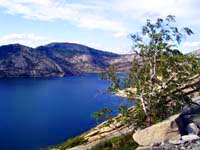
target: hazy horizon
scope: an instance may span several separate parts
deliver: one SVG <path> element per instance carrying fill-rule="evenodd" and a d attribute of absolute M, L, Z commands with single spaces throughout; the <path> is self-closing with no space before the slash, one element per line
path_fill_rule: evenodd
<path fill-rule="evenodd" d="M 124 53 L 116 52 L 118 51 L 114 52 L 116 51 L 110 51 L 102 49 L 100 49 L 90 46 L 78 43 L 68 42 L 54 42 L 56 41 L 52 42 L 36 46 L 31 46 L 19 43 L 14 43 L 4 44 L 0 45 L 1 46 L 13 45 L 17 44 L 25 46 L 32 48 L 36 48 L 41 46 L 45 46 L 53 43 L 63 43 L 76 44 L 81 45 L 92 48 L 98 50 L 106 52 L 108 52 L 124 55 L 128 54 L 132 54 L 135 52 L 133 50 L 125 51 Z M 185 52 L 180 49 L 183 53 L 183 54 L 187 54 L 188 53 L 193 52 L 200 49 L 200 46 L 199 49 L 195 49 L 190 51 Z"/>

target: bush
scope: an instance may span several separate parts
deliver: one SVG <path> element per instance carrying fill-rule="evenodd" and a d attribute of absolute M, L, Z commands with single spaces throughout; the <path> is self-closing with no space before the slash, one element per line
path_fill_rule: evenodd
<path fill-rule="evenodd" d="M 78 137 L 68 139 L 67 141 L 61 144 L 53 146 L 50 146 L 46 148 L 41 148 L 41 150 L 46 150 L 56 148 L 60 148 L 58 149 L 64 150 L 68 148 L 70 148 L 83 144 L 87 142 L 83 137 L 77 136 Z"/>
<path fill-rule="evenodd" d="M 78 137 L 80 136 L 73 138 L 67 140 L 65 143 L 61 144 L 62 148 L 62 149 L 71 148 L 75 146 L 83 144 L 87 142 L 83 137 Z"/>
<path fill-rule="evenodd" d="M 138 146 L 138 145 L 132 138 L 132 133 L 127 133 L 129 134 L 118 136 L 120 137 L 115 137 L 111 139 L 105 141 L 92 147 L 92 149 L 90 150 L 133 150 L 137 148 Z"/>

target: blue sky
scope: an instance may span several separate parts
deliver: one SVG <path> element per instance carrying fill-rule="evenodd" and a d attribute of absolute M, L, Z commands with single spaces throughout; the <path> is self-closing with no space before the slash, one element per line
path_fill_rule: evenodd
<path fill-rule="evenodd" d="M 52 42 L 70 42 L 84 44 L 95 48 L 118 53 L 129 53 L 131 50 L 131 41 L 129 35 L 138 31 L 148 18 L 154 19 L 160 17 L 166 17 L 169 13 L 176 16 L 178 26 L 183 27 L 190 27 L 196 33 L 192 36 L 187 38 L 180 47 L 184 53 L 200 48 L 200 1 L 198 0 L 0 0 L 0 26 L 1 30 L 0 35 L 0 45 L 15 43 L 20 43 L 25 45 L 34 47 Z"/>

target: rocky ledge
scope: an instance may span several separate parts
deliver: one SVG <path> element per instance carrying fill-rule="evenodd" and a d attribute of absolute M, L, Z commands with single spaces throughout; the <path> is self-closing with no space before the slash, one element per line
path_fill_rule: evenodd
<path fill-rule="evenodd" d="M 136 149 L 139 150 L 200 150 L 200 140 L 198 139 L 189 139 L 191 140 L 178 144 L 165 144 L 158 147 L 157 146 L 149 147 L 140 147 Z"/>
<path fill-rule="evenodd" d="M 181 113 L 173 116 L 164 121 L 151 126 L 142 130 L 135 131 L 133 135 L 134 141 L 140 145 L 136 150 L 200 150 L 200 97 L 198 97 L 193 100 L 197 103 L 191 107 L 189 106 L 185 106 Z M 114 137 L 118 137 L 122 134 L 130 133 L 134 131 L 134 126 L 124 126 L 122 119 L 122 115 L 119 115 L 108 121 L 102 123 L 96 127 L 81 135 L 79 137 L 83 138 L 87 142 L 69 149 L 65 148 L 67 150 L 89 150 L 95 145 L 105 141 Z M 63 149 L 62 145 L 58 145 L 60 146 L 51 147 L 52 150 L 59 150 Z M 135 107 L 133 107 L 128 110 L 133 111 Z"/>
<path fill-rule="evenodd" d="M 142 130 L 134 132 L 133 139 L 141 146 L 136 150 L 199 150 L 200 148 L 200 109 L 199 100 L 200 98 L 196 98 L 196 102 L 198 103 L 192 106 L 193 107 L 185 106 L 181 114 L 175 115 L 164 121 Z"/>

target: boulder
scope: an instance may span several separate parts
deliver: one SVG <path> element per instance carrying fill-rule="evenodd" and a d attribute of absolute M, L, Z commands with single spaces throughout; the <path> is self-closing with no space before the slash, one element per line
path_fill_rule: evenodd
<path fill-rule="evenodd" d="M 108 132 L 100 134 L 101 137 L 105 137 L 110 135 L 114 132 Z"/>
<path fill-rule="evenodd" d="M 97 135 L 93 136 L 89 138 L 88 137 L 88 142 L 91 143 L 98 140 L 102 138 L 102 136 L 100 135 Z"/>
<path fill-rule="evenodd" d="M 165 143 L 163 143 L 160 145 L 171 144 L 176 145 L 181 144 L 185 141 L 182 140 L 181 139 L 177 140 L 170 140 Z"/>
<path fill-rule="evenodd" d="M 104 127 L 100 129 L 99 133 L 112 132 L 110 131 L 115 130 L 113 128 L 106 126 L 108 127 Z"/>
<path fill-rule="evenodd" d="M 148 147 L 139 147 L 135 150 L 171 150 L 173 149 L 168 149 L 168 147 L 167 146 L 157 147 L 152 147 L 146 146 Z"/>
<path fill-rule="evenodd" d="M 135 131 L 137 132 L 133 134 L 133 138 L 139 145 L 144 146 L 150 146 L 158 143 L 162 144 L 161 143 L 166 141 L 173 140 L 177 141 L 180 140 L 182 131 L 183 131 L 183 127 L 182 120 L 179 114 L 171 117 L 169 119 L 162 122 L 154 125 L 142 130 L 138 131 Z"/>
<path fill-rule="evenodd" d="M 184 142 L 188 141 L 199 140 L 200 138 L 199 136 L 195 135 L 191 135 L 193 134 L 189 135 L 185 135 L 181 137 L 183 141 L 186 141 Z"/>
<path fill-rule="evenodd" d="M 87 138 L 98 134 L 99 130 L 94 130 L 90 132 L 85 136 L 83 137 Z"/>
<path fill-rule="evenodd" d="M 109 125 L 109 127 L 111 127 L 113 129 L 119 128 L 124 125 L 122 123 L 121 121 L 119 122 L 115 122 Z"/>
<path fill-rule="evenodd" d="M 186 105 L 183 109 L 182 112 L 181 116 L 182 116 L 184 124 L 186 124 L 195 123 L 199 128 L 200 126 L 200 104 L 199 106 L 200 102 L 196 100 L 195 102 L 197 103 L 196 105 L 194 104 L 191 106 Z"/>
<path fill-rule="evenodd" d="M 186 130 L 188 134 L 192 134 L 197 135 L 199 134 L 199 129 L 195 123 L 191 123 L 187 125 L 185 130 Z"/>

